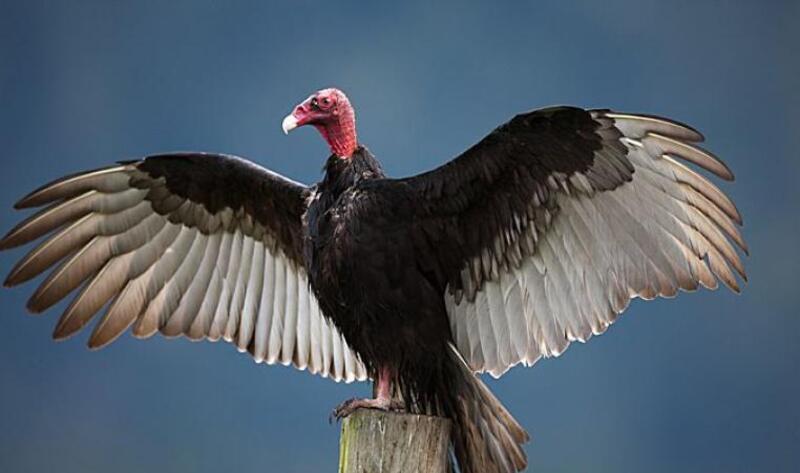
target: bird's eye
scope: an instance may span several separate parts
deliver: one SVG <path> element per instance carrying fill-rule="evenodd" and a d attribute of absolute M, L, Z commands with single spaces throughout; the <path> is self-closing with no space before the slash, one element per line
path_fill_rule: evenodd
<path fill-rule="evenodd" d="M 313 107 L 317 107 L 318 105 L 318 101 L 316 97 L 313 97 L 310 102 L 311 106 Z"/>

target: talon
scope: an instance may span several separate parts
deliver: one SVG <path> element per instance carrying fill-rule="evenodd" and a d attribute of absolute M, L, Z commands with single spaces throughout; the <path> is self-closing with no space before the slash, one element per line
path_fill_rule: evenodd
<path fill-rule="evenodd" d="M 340 404 L 334 409 L 329 417 L 329 423 L 335 418 L 337 421 L 349 416 L 358 409 L 363 408 L 397 412 L 405 410 L 402 402 L 385 398 L 363 399 L 353 398 L 345 401 Z"/>
<path fill-rule="evenodd" d="M 357 407 L 353 407 L 359 399 L 353 398 L 344 401 L 334 408 L 329 417 L 329 423 L 332 423 L 334 419 L 338 421 L 345 417 L 349 416 Z"/>
<path fill-rule="evenodd" d="M 389 408 L 392 412 L 402 413 L 405 412 L 405 405 L 403 401 L 393 399 L 390 403 Z"/>
<path fill-rule="evenodd" d="M 333 419 L 339 420 L 350 415 L 356 410 L 360 408 L 376 409 L 388 412 L 403 412 L 406 408 L 402 401 L 392 399 L 391 394 L 390 385 L 391 375 L 389 369 L 383 368 L 377 378 L 376 391 L 376 397 L 372 399 L 362 399 L 354 398 L 346 400 L 337 406 L 332 412 L 329 417 L 329 423 L 333 423 Z"/>

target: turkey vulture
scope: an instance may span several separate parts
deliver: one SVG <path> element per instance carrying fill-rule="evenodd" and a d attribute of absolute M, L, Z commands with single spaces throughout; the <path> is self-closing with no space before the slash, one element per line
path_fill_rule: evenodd
<path fill-rule="evenodd" d="M 360 407 L 407 410 L 447 416 L 454 421 L 453 452 L 462 473 L 520 471 L 527 465 L 522 445 L 529 436 L 475 374 L 485 372 L 497 377 L 513 366 L 561 354 L 570 344 L 604 332 L 633 298 L 673 297 L 679 289 L 716 288 L 719 279 L 736 292 L 745 275 L 738 251 L 748 251 L 738 228 L 743 221 L 731 200 L 688 163 L 730 181 L 733 173 L 716 157 L 697 145 L 704 136 L 684 124 L 654 116 L 560 106 L 519 114 L 454 159 L 433 171 L 401 179 L 388 178 L 371 152 L 357 140 L 353 107 L 341 90 L 325 88 L 301 102 L 283 122 L 284 131 L 313 124 L 331 147 L 321 182 L 307 187 L 235 156 L 203 153 L 165 153 L 61 178 L 30 193 L 15 208 L 43 207 L 0 240 L 0 249 L 8 249 L 47 236 L 12 269 L 4 284 L 13 287 L 55 266 L 30 299 L 28 309 L 37 314 L 79 289 L 55 327 L 54 337 L 61 340 L 77 332 L 105 307 L 87 343 L 94 349 L 105 346 L 131 327 L 136 338 L 161 334 L 231 342 L 259 362 L 288 364 L 340 381 L 374 379 L 374 399 L 347 400 L 334 412 L 341 417 Z"/>

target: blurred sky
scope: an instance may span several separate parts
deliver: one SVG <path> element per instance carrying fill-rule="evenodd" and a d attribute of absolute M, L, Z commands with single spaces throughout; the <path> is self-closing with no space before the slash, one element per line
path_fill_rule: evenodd
<path fill-rule="evenodd" d="M 242 155 L 307 184 L 317 180 L 328 149 L 310 128 L 283 137 L 279 123 L 292 106 L 320 87 L 337 86 L 346 90 L 357 109 L 359 136 L 395 176 L 416 173 L 448 160 L 518 111 L 559 103 L 659 114 L 690 123 L 706 133 L 708 147 L 724 158 L 737 175 L 737 183 L 723 185 L 742 211 L 752 256 L 746 260 L 750 281 L 740 297 L 724 291 L 683 294 L 676 300 L 635 303 L 607 334 L 529 369 L 517 368 L 490 385 L 534 437 L 526 449 L 534 472 L 800 472 L 799 312 L 800 160 L 800 2 L 680 1 L 563 1 L 454 3 L 202 1 L 0 1 L 0 226 L 4 232 L 23 216 L 10 210 L 14 200 L 46 180 L 115 161 L 168 150 L 223 151 Z M 345 397 L 370 394 L 367 384 L 344 386 L 287 368 L 259 366 L 227 345 L 154 339 L 144 342 L 126 336 L 98 354 L 86 350 L 85 333 L 60 344 L 49 339 L 58 311 L 30 318 L 23 309 L 33 285 L 0 292 L 3 312 L 0 340 L 0 472 L 293 472 L 334 471 L 339 432 L 326 422 L 330 409 Z M 23 251 L 0 253 L 0 271 L 6 273 Z"/>

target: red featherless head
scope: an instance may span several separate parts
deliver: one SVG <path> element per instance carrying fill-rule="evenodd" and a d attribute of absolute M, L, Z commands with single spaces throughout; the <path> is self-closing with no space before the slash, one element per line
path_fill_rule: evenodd
<path fill-rule="evenodd" d="M 327 88 L 313 94 L 307 99 L 295 107 L 294 111 L 283 120 L 282 126 L 285 134 L 297 127 L 310 124 L 314 126 L 320 132 L 334 154 L 342 158 L 350 158 L 357 146 L 357 139 L 355 125 L 355 114 L 349 100 L 343 92 L 335 88 Z"/>

